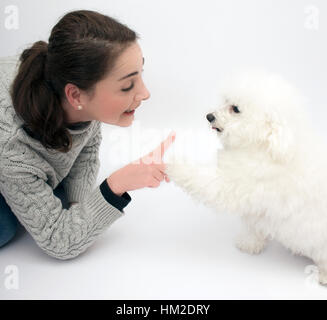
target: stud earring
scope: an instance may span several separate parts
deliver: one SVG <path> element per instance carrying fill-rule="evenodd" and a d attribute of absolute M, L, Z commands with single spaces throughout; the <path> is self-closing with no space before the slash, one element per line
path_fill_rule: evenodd
<path fill-rule="evenodd" d="M 78 110 L 82 110 L 82 106 L 80 104 L 77 108 Z"/>

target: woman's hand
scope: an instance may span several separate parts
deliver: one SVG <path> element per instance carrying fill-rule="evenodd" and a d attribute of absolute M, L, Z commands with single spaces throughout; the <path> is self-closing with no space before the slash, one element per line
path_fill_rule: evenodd
<path fill-rule="evenodd" d="M 145 156 L 129 164 L 115 172 L 107 178 L 107 182 L 111 190 L 116 194 L 120 196 L 125 192 L 146 187 L 150 187 L 154 188 L 159 186 L 161 182 L 165 179 L 166 182 L 169 182 L 169 178 L 165 175 L 165 165 L 162 160 L 164 153 L 175 140 L 175 134 L 173 131 L 156 149 Z"/>

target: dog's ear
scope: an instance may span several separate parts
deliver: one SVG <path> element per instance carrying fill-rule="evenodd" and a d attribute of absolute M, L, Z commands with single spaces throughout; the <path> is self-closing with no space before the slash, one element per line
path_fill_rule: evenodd
<path fill-rule="evenodd" d="M 272 113 L 267 116 L 265 126 L 266 133 L 265 137 L 265 141 L 267 148 L 267 150 L 273 160 L 279 162 L 284 162 L 289 160 L 293 157 L 294 153 L 294 145 L 295 147 L 294 139 L 294 135 L 290 128 L 289 128 L 285 119 L 276 114 Z"/>

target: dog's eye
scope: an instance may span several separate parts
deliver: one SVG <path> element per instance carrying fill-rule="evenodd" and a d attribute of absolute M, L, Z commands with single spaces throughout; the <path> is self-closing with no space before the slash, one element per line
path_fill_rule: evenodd
<path fill-rule="evenodd" d="M 240 111 L 238 107 L 239 106 L 232 105 L 231 107 L 234 112 L 236 113 L 240 113 Z"/>

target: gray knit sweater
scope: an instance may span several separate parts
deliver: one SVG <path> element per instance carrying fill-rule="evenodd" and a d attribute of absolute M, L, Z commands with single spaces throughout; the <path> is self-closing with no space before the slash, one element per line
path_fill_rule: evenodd
<path fill-rule="evenodd" d="M 122 207 L 118 208 L 110 203 L 101 190 L 100 186 L 94 186 L 100 166 L 98 153 L 101 140 L 101 122 L 93 120 L 87 123 L 83 128 L 75 130 L 68 129 L 72 135 L 73 147 L 68 153 L 63 153 L 53 150 L 47 151 L 37 139 L 31 137 L 22 127 L 23 123 L 15 113 L 9 93 L 9 87 L 18 69 L 19 63 L 18 56 L 11 56 L 0 59 L 0 192 L 19 221 L 31 235 L 39 247 L 51 256 L 60 259 L 69 259 L 77 256 L 88 248 L 107 227 L 124 214 Z M 69 202 L 78 202 L 67 209 L 62 208 L 61 200 L 54 195 L 53 191 L 62 182 Z M 126 205 L 130 199 L 126 199 Z M 105 180 L 102 185 L 104 189 Z"/>

